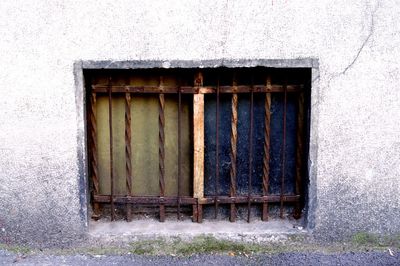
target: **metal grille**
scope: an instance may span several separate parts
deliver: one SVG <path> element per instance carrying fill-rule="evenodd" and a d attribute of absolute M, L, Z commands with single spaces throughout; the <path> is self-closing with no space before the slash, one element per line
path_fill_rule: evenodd
<path fill-rule="evenodd" d="M 185 78 L 192 77 L 193 85 L 166 86 L 162 74 L 158 76 L 158 86 L 136 86 L 129 84 L 115 84 L 112 73 L 108 78 L 108 82 L 103 84 L 90 82 L 87 86 L 90 99 L 88 109 L 88 138 L 90 165 L 89 169 L 92 194 L 93 218 L 97 219 L 106 215 L 102 206 L 109 205 L 111 221 L 116 219 L 115 211 L 124 207 L 125 219 L 131 222 L 133 215 L 132 209 L 143 205 L 157 207 L 159 220 L 163 222 L 166 218 L 166 207 L 174 207 L 178 221 L 182 218 L 182 207 L 192 207 L 192 221 L 203 222 L 203 206 L 214 206 L 214 219 L 219 218 L 219 209 L 225 206 L 229 208 L 229 219 L 232 223 L 237 220 L 237 205 L 247 207 L 246 221 L 250 222 L 253 216 L 252 211 L 255 206 L 260 209 L 260 220 L 267 221 L 269 217 L 269 204 L 273 203 L 279 206 L 279 218 L 284 218 L 285 205 L 293 205 L 293 216 L 300 219 L 304 192 L 306 146 L 308 98 L 308 76 L 302 72 L 300 81 L 289 83 L 293 80 L 282 70 L 264 69 L 253 71 L 237 69 L 229 70 L 230 85 L 226 84 L 226 77 L 222 80 L 219 74 L 228 71 L 223 69 L 201 71 L 194 69 L 188 71 Z M 135 185 L 131 160 L 136 150 L 132 150 L 132 133 L 131 104 L 134 97 L 145 94 L 158 95 L 158 176 L 148 177 L 159 179 L 159 196 L 140 196 L 132 194 L 132 189 Z M 178 148 L 177 179 L 177 196 L 166 196 L 165 165 L 166 156 L 165 147 L 165 96 L 170 94 L 177 95 L 176 102 L 178 111 L 176 144 Z M 126 194 L 115 194 L 114 187 L 115 183 L 113 149 L 113 116 L 112 99 L 117 96 L 125 99 L 125 112 L 124 116 L 125 128 L 125 174 Z M 182 196 L 182 95 L 193 94 L 193 174 L 192 178 L 193 192 L 191 196 Z M 110 194 L 100 194 L 98 150 L 96 107 L 98 95 L 108 95 L 109 162 Z M 204 155 L 205 151 L 204 142 L 204 115 L 204 95 L 213 95 L 215 102 L 215 136 L 207 136 L 215 139 L 214 193 L 204 193 Z M 272 96 L 279 93 L 283 110 L 282 118 L 281 147 L 279 162 L 281 169 L 279 193 L 271 193 L 269 188 L 270 184 L 271 143 L 277 140 L 271 139 Z M 248 148 L 246 162 L 248 162 L 247 187 L 247 194 L 238 193 L 238 182 L 237 178 L 238 168 L 238 109 L 240 105 L 238 98 L 245 94 L 249 101 L 249 107 L 247 111 L 249 115 L 248 128 Z M 286 144 L 288 131 L 287 124 L 288 95 L 296 100 L 296 114 L 297 118 L 295 132 L 289 132 L 296 135 L 295 158 L 289 158 L 295 161 L 294 193 L 285 193 L 286 164 L 287 160 Z M 230 135 L 229 156 L 230 160 L 229 171 L 229 194 L 221 192 L 220 183 L 221 154 L 220 139 L 221 134 Z M 262 156 L 258 158 L 262 164 L 262 171 L 261 193 L 253 192 L 254 158 L 254 131 L 262 135 Z M 230 95 L 230 128 L 221 127 L 220 115 L 221 111 L 220 104 L 222 96 Z M 263 99 L 263 128 L 254 128 L 254 98 Z M 247 75 L 248 84 L 240 84 L 237 76 Z M 281 73 L 277 79 L 280 83 L 273 82 L 275 73 Z M 206 82 L 208 73 L 212 73 L 213 77 Z M 263 79 L 263 84 L 256 83 Z M 129 72 L 123 74 L 129 77 Z"/>

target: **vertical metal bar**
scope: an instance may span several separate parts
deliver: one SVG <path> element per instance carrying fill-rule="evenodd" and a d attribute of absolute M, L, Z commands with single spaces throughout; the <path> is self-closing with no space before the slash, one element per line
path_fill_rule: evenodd
<path fill-rule="evenodd" d="M 216 101 L 216 154 L 215 161 L 216 159 L 215 176 L 215 199 L 214 197 L 215 203 L 215 219 L 219 218 L 218 217 L 218 209 L 219 201 L 218 203 L 219 183 L 219 110 L 220 98 L 219 100 L 220 95 L 219 88 L 219 76 L 217 82 Z"/>
<path fill-rule="evenodd" d="M 200 200 L 201 199 L 198 199 L 197 204 L 197 216 L 198 214 L 197 221 L 198 223 L 202 223 L 203 217 L 203 213 L 202 208 L 203 206 Z"/>
<path fill-rule="evenodd" d="M 164 222 L 165 220 L 165 206 L 162 201 L 165 195 L 165 167 L 164 163 L 165 159 L 165 136 L 164 132 L 165 124 L 165 118 L 164 114 L 165 104 L 164 94 L 160 92 L 159 97 L 159 177 L 160 199 L 161 197 L 160 204 L 160 222 Z M 163 77 L 160 77 L 160 86 L 162 92 L 163 81 Z"/>
<path fill-rule="evenodd" d="M 182 166 L 181 155 L 181 114 L 182 110 L 181 101 L 181 90 L 179 87 L 178 96 L 178 193 L 177 212 L 178 220 L 182 219 L 181 218 L 180 212 L 181 196 L 181 185 L 182 187 L 181 180 L 181 170 Z"/>
<path fill-rule="evenodd" d="M 111 221 L 115 221 L 115 217 L 114 196 L 114 185 L 113 164 L 113 140 L 112 119 L 112 93 L 111 76 L 109 79 L 108 97 L 109 105 L 109 131 L 110 143 L 109 141 L 110 147 L 109 146 L 110 156 L 110 167 L 111 195 L 110 201 L 111 203 Z"/>
<path fill-rule="evenodd" d="M 132 167 L 131 160 L 132 156 L 131 145 L 131 113 L 130 109 L 131 101 L 131 96 L 129 92 L 125 93 L 125 156 L 126 164 L 125 162 L 126 168 L 126 182 L 127 194 L 130 198 L 132 195 Z M 132 217 L 131 203 L 128 203 L 126 207 L 126 217 L 127 221 L 131 221 Z"/>
<path fill-rule="evenodd" d="M 269 188 L 269 174 L 270 170 L 269 166 L 270 154 L 270 133 L 271 111 L 271 93 L 267 92 L 265 95 L 264 112 L 265 112 L 264 117 L 264 143 L 263 150 L 264 154 L 263 159 L 263 196 L 267 196 Z M 262 221 L 268 221 L 268 202 L 264 202 L 262 206 Z M 270 90 L 271 88 L 271 77 L 272 76 L 268 75 L 267 80 L 267 89 Z"/>
<path fill-rule="evenodd" d="M 196 204 L 193 204 L 192 207 L 192 222 L 198 222 L 198 200 L 199 199 L 195 198 L 196 202 Z"/>
<path fill-rule="evenodd" d="M 230 157 L 231 161 L 230 174 L 230 197 L 236 197 L 236 181 L 237 171 L 236 167 L 237 155 L 237 137 L 238 107 L 238 95 L 235 93 L 232 94 L 231 111 L 231 148 Z M 236 217 L 236 208 L 235 203 L 230 203 L 230 221 L 235 223 Z M 234 78 L 233 87 L 237 86 L 236 80 Z"/>
<path fill-rule="evenodd" d="M 97 149 L 97 134 L 96 111 L 96 93 L 91 93 L 90 102 L 90 141 L 91 168 L 91 177 L 93 185 L 93 194 L 98 196 L 99 192 L 99 183 L 98 172 Z M 93 205 L 93 213 L 92 218 L 99 219 L 101 215 L 100 207 L 99 203 L 94 202 Z"/>
<path fill-rule="evenodd" d="M 253 85 L 253 81 L 252 84 L 250 95 L 250 119 L 249 140 L 249 164 L 248 185 L 248 213 L 247 222 L 250 222 L 251 214 L 251 205 L 252 185 L 252 181 L 253 161 L 253 134 L 254 112 L 253 108 L 254 102 Z"/>
<path fill-rule="evenodd" d="M 284 102 L 283 121 L 283 132 L 282 151 L 282 172 L 281 181 L 280 200 L 280 218 L 283 218 L 283 206 L 284 200 L 283 202 L 284 188 L 284 183 L 286 163 L 286 126 L 287 106 L 287 86 L 285 81 L 284 88 Z"/>
<path fill-rule="evenodd" d="M 296 159 L 296 170 L 295 189 L 295 193 L 300 196 L 301 192 L 302 173 L 303 151 L 303 145 L 304 123 L 304 92 L 301 92 L 298 96 L 298 103 L 297 126 L 297 136 Z M 301 216 L 301 206 L 300 201 L 297 201 L 295 205 L 294 212 L 294 218 L 299 219 Z"/>

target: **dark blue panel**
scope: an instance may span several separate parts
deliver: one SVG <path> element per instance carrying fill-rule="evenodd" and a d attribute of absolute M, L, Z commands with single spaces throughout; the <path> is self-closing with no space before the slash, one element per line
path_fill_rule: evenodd
<path fill-rule="evenodd" d="M 281 187 L 282 170 L 283 134 L 284 94 L 273 94 L 271 108 L 271 137 L 270 141 L 271 145 L 270 158 L 270 179 L 269 192 L 272 194 L 279 194 Z M 296 130 L 297 114 L 295 97 L 288 93 L 287 102 L 286 127 L 286 156 L 284 184 L 285 189 L 284 192 L 287 193 L 294 192 L 295 159 L 296 145 Z"/>
<path fill-rule="evenodd" d="M 283 127 L 283 119 L 284 99 L 283 94 L 272 94 L 271 119 L 271 139 L 270 162 L 270 181 L 269 192 L 272 194 L 279 194 L 281 187 L 282 165 Z M 248 191 L 249 157 L 249 137 L 250 115 L 250 94 L 239 94 L 238 115 L 238 139 L 237 148 L 238 152 L 237 161 L 237 191 L 238 195 L 246 195 Z M 228 195 L 230 186 L 230 140 L 231 118 L 231 95 L 221 94 L 220 100 L 219 153 L 220 168 L 219 171 L 219 195 Z M 216 113 L 216 95 L 206 95 L 205 100 L 205 196 L 215 195 L 215 174 L 216 158 L 215 153 L 216 149 L 215 145 L 216 129 L 215 123 Z M 254 117 L 253 140 L 253 159 L 252 186 L 253 194 L 262 194 L 262 170 L 264 135 L 265 126 L 264 123 L 264 108 L 265 94 L 254 94 Z M 294 193 L 295 167 L 297 113 L 296 98 L 294 94 L 288 94 L 287 101 L 286 134 L 285 188 L 284 193 Z"/>
<path fill-rule="evenodd" d="M 263 157 L 264 151 L 263 153 L 264 139 L 264 118 L 265 110 L 264 106 L 265 100 L 265 94 L 254 94 L 254 117 L 253 140 L 253 168 L 252 179 L 253 183 L 252 190 L 254 194 L 262 194 Z"/>
<path fill-rule="evenodd" d="M 230 186 L 230 139 L 231 117 L 231 95 L 221 95 L 220 100 L 219 134 L 219 195 L 228 195 Z M 206 95 L 205 100 L 205 176 L 205 183 L 204 185 L 205 195 L 215 195 L 215 188 L 216 146 L 216 121 L 215 123 L 216 115 L 216 99 L 215 95 Z"/>
<path fill-rule="evenodd" d="M 239 94 L 238 101 L 238 126 L 237 159 L 237 195 L 243 195 L 247 194 L 248 188 L 249 160 L 248 161 L 249 154 L 249 141 L 250 119 L 250 96 L 247 94 Z"/>

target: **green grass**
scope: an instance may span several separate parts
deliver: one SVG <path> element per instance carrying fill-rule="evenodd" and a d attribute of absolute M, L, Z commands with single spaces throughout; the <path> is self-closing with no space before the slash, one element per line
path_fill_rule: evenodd
<path fill-rule="evenodd" d="M 355 234 L 354 234 L 352 238 L 352 243 L 358 246 L 373 247 L 377 248 L 388 247 L 400 248 L 400 235 L 388 235 L 382 236 L 374 234 L 363 232 L 359 232 Z"/>
<path fill-rule="evenodd" d="M 174 246 L 177 254 L 188 255 L 199 253 L 220 253 L 243 254 L 249 254 L 263 251 L 263 246 L 255 244 L 244 243 L 229 241 L 219 240 L 213 237 L 209 236 L 201 236 L 196 238 L 192 241 L 186 243 L 182 242 Z"/>
<path fill-rule="evenodd" d="M 5 244 L 1 244 L 0 242 L 0 249 L 6 250 L 13 253 L 20 254 L 27 254 L 31 252 L 32 251 L 29 247 L 23 246 L 11 245 Z"/>
<path fill-rule="evenodd" d="M 262 252 L 265 248 L 265 245 L 246 243 L 223 240 L 217 239 L 211 236 L 202 235 L 194 238 L 191 240 L 181 240 L 178 236 L 167 241 L 165 239 L 147 240 L 130 243 L 130 253 L 141 255 L 160 255 L 171 254 L 179 256 L 184 256 L 201 253 L 204 254 L 220 254 L 225 253 L 235 255 L 245 255 Z"/>
<path fill-rule="evenodd" d="M 362 251 L 396 249 L 400 251 L 400 235 L 388 236 L 381 236 L 360 232 L 352 236 L 351 241 L 347 242 L 318 243 L 303 236 L 289 236 L 285 241 L 262 243 L 256 243 L 237 241 L 219 239 L 209 235 L 203 235 L 188 239 L 182 239 L 178 237 L 147 239 L 117 245 L 97 244 L 74 247 L 63 249 L 46 249 L 42 250 L 31 249 L 25 246 L 16 246 L 0 244 L 0 249 L 7 250 L 14 253 L 21 254 L 27 254 L 44 253 L 58 255 L 89 254 L 92 255 L 116 255 L 125 254 L 148 255 L 158 255 L 189 256 L 195 254 L 222 254 L 234 256 L 249 256 L 255 254 L 272 254 L 288 252 L 312 252 L 337 253 L 355 251 L 353 252 Z"/>

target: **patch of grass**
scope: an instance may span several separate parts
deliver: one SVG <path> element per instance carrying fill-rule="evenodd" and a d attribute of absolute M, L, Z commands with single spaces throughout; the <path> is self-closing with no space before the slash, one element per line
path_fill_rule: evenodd
<path fill-rule="evenodd" d="M 375 247 L 373 248 L 391 247 L 400 248 L 400 235 L 377 235 L 369 233 L 364 232 L 360 232 L 352 236 L 352 243 L 358 246 Z"/>
<path fill-rule="evenodd" d="M 253 254 L 272 254 L 288 252 L 323 252 L 332 253 L 365 250 L 384 250 L 389 247 L 400 248 L 400 236 L 391 237 L 385 237 L 363 232 L 359 232 L 353 236 L 351 243 L 337 242 L 321 245 L 306 239 L 304 236 L 298 236 L 290 237 L 287 241 L 275 243 L 253 243 L 219 239 L 209 235 L 201 235 L 189 240 L 183 240 L 179 237 L 169 238 L 168 239 L 162 238 L 151 240 L 143 240 L 130 243 L 129 252 L 134 254 L 143 255 L 166 255 L 187 256 L 195 254 L 227 254 L 237 256 L 247 256 Z"/>
<path fill-rule="evenodd" d="M 154 240 L 143 240 L 136 242 L 130 243 L 130 252 L 134 254 L 141 255 L 155 255 L 165 253 L 162 251 L 169 251 L 170 247 L 164 239 L 156 239 Z"/>
<path fill-rule="evenodd" d="M 82 254 L 99 255 L 118 255 L 125 254 L 148 255 L 152 256 L 157 255 L 188 256 L 195 254 L 222 254 L 234 256 L 249 256 L 257 254 L 273 254 L 289 252 L 319 252 L 332 253 L 356 251 L 375 250 L 400 249 L 400 235 L 394 235 L 388 236 L 376 235 L 364 232 L 360 232 L 352 236 L 351 242 L 341 242 L 319 243 L 303 236 L 290 236 L 285 241 L 259 243 L 238 241 L 222 239 L 209 235 L 203 235 L 188 239 L 182 239 L 179 237 L 170 237 L 166 238 L 162 237 L 151 239 L 143 239 L 128 243 L 114 243 L 110 244 L 102 243 L 72 247 L 64 249 L 41 249 L 37 250 L 22 246 L 0 244 L 0 249 L 19 254 L 31 254 L 40 253 L 62 255 Z"/>
<path fill-rule="evenodd" d="M 220 253 L 243 254 L 249 254 L 259 252 L 263 250 L 262 246 L 254 244 L 234 242 L 232 241 L 220 240 L 210 236 L 201 236 L 194 239 L 191 242 L 181 243 L 175 246 L 176 252 L 177 254 L 188 255 L 199 253 Z"/>
<path fill-rule="evenodd" d="M 379 239 L 374 235 L 369 233 L 363 232 L 359 232 L 352 236 L 352 242 L 357 245 L 363 245 L 363 246 L 367 245 L 371 245 L 375 246 L 379 244 Z"/>
<path fill-rule="evenodd" d="M 23 246 L 12 245 L 2 244 L 0 242 L 0 249 L 6 250 L 13 253 L 20 254 L 27 254 L 31 252 L 31 249 L 29 247 Z"/>
<path fill-rule="evenodd" d="M 129 252 L 134 254 L 143 255 L 167 255 L 165 254 L 180 256 L 186 256 L 196 254 L 222 254 L 239 255 L 247 256 L 256 253 L 276 253 L 285 251 L 288 247 L 290 249 L 294 248 L 281 244 L 258 244 L 218 239 L 212 236 L 202 235 L 203 236 L 198 236 L 190 240 L 182 240 L 177 237 L 167 240 L 163 239 L 149 240 L 144 240 L 130 243 L 130 247 Z"/>

